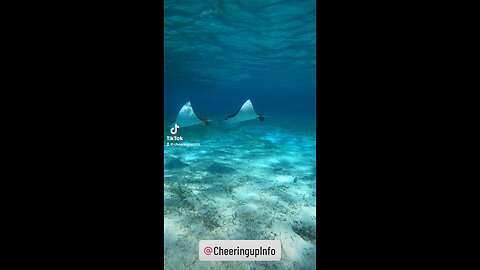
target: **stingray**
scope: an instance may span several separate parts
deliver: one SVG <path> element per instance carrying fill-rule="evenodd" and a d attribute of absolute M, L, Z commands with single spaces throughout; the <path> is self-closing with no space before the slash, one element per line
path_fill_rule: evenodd
<path fill-rule="evenodd" d="M 254 109 L 253 106 L 252 102 L 248 99 L 236 112 L 226 117 L 225 120 L 229 122 L 239 122 L 251 120 L 256 119 L 263 121 L 265 120 L 265 116 L 260 114 L 257 114 Z"/>
<path fill-rule="evenodd" d="M 186 127 L 201 124 L 207 125 L 209 124 L 209 120 L 205 118 L 200 117 L 196 115 L 191 105 L 190 101 L 188 101 L 180 110 L 177 116 L 176 120 L 172 121 L 169 126 L 174 126 L 174 124 L 178 125 L 178 127 Z"/>

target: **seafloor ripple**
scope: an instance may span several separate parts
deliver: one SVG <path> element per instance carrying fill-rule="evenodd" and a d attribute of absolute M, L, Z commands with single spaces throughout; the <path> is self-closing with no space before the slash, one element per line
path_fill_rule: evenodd
<path fill-rule="evenodd" d="M 253 269 L 315 269 L 316 240 L 315 139 L 309 135 L 293 134 L 281 128 L 268 125 L 257 125 L 255 129 L 243 129 L 246 125 L 239 125 L 238 130 L 226 129 L 221 132 L 212 132 L 213 135 L 205 137 L 199 136 L 193 138 L 202 145 L 194 147 L 165 147 L 164 224 L 164 264 L 166 269 Z M 198 242 L 205 239 L 273 239 L 282 241 L 282 262 L 202 262 L 198 260 Z M 186 135 L 185 142 L 190 139 Z"/>

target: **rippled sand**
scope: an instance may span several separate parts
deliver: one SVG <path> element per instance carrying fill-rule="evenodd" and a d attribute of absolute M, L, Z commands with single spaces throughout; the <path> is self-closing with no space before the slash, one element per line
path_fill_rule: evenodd
<path fill-rule="evenodd" d="M 213 124 L 207 127 L 197 126 L 182 130 L 181 135 L 185 142 L 198 142 L 200 146 L 189 147 L 165 146 L 164 215 L 164 261 L 165 269 L 315 269 L 316 243 L 316 203 L 315 142 L 314 131 L 297 131 L 287 130 L 284 125 L 253 121 L 249 121 L 235 125 Z M 240 240 L 261 239 L 281 240 L 282 245 L 282 258 L 280 262 L 203 262 L 198 260 L 198 241 L 206 239 L 236 239 Z"/>
<path fill-rule="evenodd" d="M 175 118 L 182 105 L 189 101 L 198 115 L 214 120 L 208 127 L 200 126 L 180 129 L 178 136 L 182 136 L 184 143 L 197 143 L 201 145 L 189 147 L 165 147 L 164 218 L 164 266 L 169 269 L 315 269 L 316 242 L 315 103 L 316 75 L 316 2 L 312 0 L 234 0 L 230 1 L 202 0 L 188 1 L 164 0 L 164 98 L 165 126 Z M 280 262 L 202 262 L 198 260 L 198 242 L 206 239 L 265 239 L 280 240 L 282 244 L 282 258 Z M 251 99 L 257 112 L 269 116 L 265 122 L 249 121 L 230 126 L 217 121 L 234 112 L 246 99 Z M 165 136 L 170 135 L 165 127 Z"/>

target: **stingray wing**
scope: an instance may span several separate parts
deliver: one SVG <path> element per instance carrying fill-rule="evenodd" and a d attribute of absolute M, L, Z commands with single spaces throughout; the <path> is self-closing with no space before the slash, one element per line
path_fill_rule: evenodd
<path fill-rule="evenodd" d="M 238 122 L 250 120 L 259 118 L 259 116 L 254 110 L 252 102 L 248 99 L 240 108 L 237 112 L 228 116 L 227 116 L 225 120 L 233 122 Z"/>
<path fill-rule="evenodd" d="M 193 110 L 193 109 L 189 100 L 182 108 L 181 108 L 179 112 L 175 121 L 175 123 L 179 125 L 181 127 L 185 127 L 200 124 L 204 123 L 202 122 L 204 121 L 200 120 Z"/>

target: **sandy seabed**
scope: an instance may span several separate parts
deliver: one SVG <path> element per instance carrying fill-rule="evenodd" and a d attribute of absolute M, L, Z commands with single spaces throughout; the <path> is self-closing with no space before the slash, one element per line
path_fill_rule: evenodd
<path fill-rule="evenodd" d="M 164 269 L 316 269 L 316 188 L 315 151 L 316 144 L 314 131 L 293 131 L 284 125 L 267 125 L 256 121 L 229 126 L 193 127 L 180 133 L 185 142 L 201 144 L 195 147 L 165 146 L 164 197 Z M 282 259 L 278 262 L 203 262 L 198 259 L 198 246 L 199 240 L 280 240 L 282 245 Z"/>

